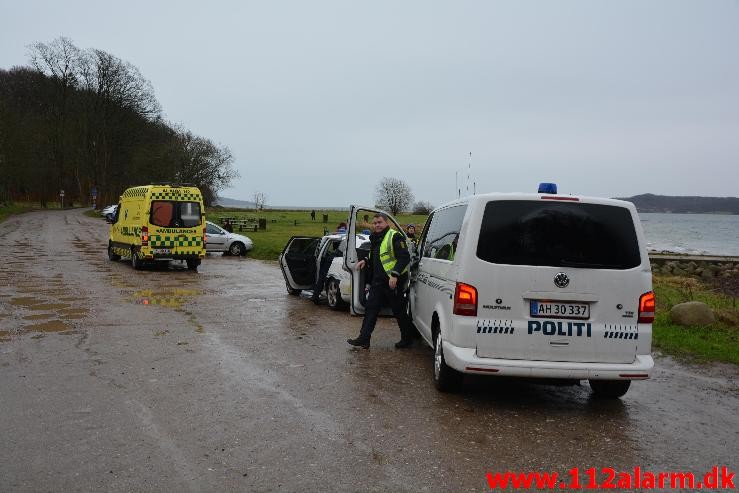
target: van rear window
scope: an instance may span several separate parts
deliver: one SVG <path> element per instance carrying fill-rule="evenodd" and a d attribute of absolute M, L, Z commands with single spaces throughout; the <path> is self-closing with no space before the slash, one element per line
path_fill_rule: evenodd
<path fill-rule="evenodd" d="M 200 204 L 196 202 L 164 201 L 153 201 L 151 205 L 150 223 L 156 226 L 174 228 L 180 227 L 189 228 L 197 226 L 201 224 L 201 211 Z"/>
<path fill-rule="evenodd" d="M 609 269 L 629 269 L 641 264 L 640 254 L 637 237 L 630 211 L 622 207 L 597 204 L 552 202 L 548 201 L 490 201 L 485 207 L 477 249 L 478 258 L 491 263 L 501 264 Z"/>

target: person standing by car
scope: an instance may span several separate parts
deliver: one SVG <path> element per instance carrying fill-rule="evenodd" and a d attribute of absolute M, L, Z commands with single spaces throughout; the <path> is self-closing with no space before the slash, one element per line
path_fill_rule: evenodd
<path fill-rule="evenodd" d="M 378 213 L 374 217 L 372 222 L 373 232 L 370 236 L 371 247 L 368 259 L 361 259 L 356 266 L 357 270 L 368 268 L 367 274 L 370 286 L 366 304 L 366 309 L 359 336 L 354 339 L 346 340 L 350 345 L 369 349 L 371 336 L 375 326 L 380 311 L 383 306 L 390 306 L 400 328 L 401 338 L 395 345 L 396 349 L 411 347 L 413 341 L 411 324 L 405 309 L 406 300 L 403 291 L 408 274 L 408 266 L 410 262 L 410 256 L 404 236 L 400 233 L 390 228 L 385 214 Z"/>
<path fill-rule="evenodd" d="M 410 241 L 414 242 L 415 244 L 416 238 L 416 234 L 415 225 L 411 223 L 407 225 L 406 230 L 406 235 Z"/>

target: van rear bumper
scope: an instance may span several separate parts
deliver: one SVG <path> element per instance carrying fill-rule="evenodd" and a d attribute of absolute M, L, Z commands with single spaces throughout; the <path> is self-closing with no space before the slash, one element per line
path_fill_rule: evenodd
<path fill-rule="evenodd" d="M 477 356 L 475 348 L 464 348 L 455 346 L 443 340 L 444 356 L 447 365 L 463 373 L 516 377 L 570 379 L 627 380 L 639 380 L 649 378 L 654 362 L 651 355 L 637 355 L 635 360 L 632 364 L 624 363 L 567 362 L 481 358 Z"/>

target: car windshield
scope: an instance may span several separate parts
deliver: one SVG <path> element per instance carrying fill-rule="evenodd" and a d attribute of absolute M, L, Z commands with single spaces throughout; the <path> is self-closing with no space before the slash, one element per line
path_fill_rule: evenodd
<path fill-rule="evenodd" d="M 486 205 L 476 254 L 480 259 L 493 263 L 502 264 L 588 268 L 599 269 L 630 269 L 641 264 L 639 246 L 632 216 L 627 208 L 597 204 L 552 202 L 542 200 L 538 201 L 491 201 Z"/>
<path fill-rule="evenodd" d="M 151 206 L 150 219 L 150 223 L 157 226 L 175 228 L 181 227 L 186 228 L 194 227 L 201 224 L 201 213 L 200 204 L 196 202 L 164 201 L 153 201 Z"/>

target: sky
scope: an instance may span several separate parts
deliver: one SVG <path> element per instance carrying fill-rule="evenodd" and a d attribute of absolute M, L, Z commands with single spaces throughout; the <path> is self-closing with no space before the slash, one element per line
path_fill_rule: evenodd
<path fill-rule="evenodd" d="M 267 195 L 267 205 L 324 207 L 374 203 L 376 185 L 383 176 L 407 181 L 416 198 L 437 206 L 471 192 L 535 192 L 539 181 L 556 182 L 561 193 L 616 197 L 645 193 L 739 197 L 739 0 L 502 1 L 265 1 L 157 2 L 133 0 L 124 2 L 0 0 L 0 68 L 28 64 L 28 44 L 67 36 L 80 48 L 100 48 L 136 65 L 152 83 L 166 119 L 230 148 L 241 177 L 220 195 L 249 201 L 257 191 Z"/>

